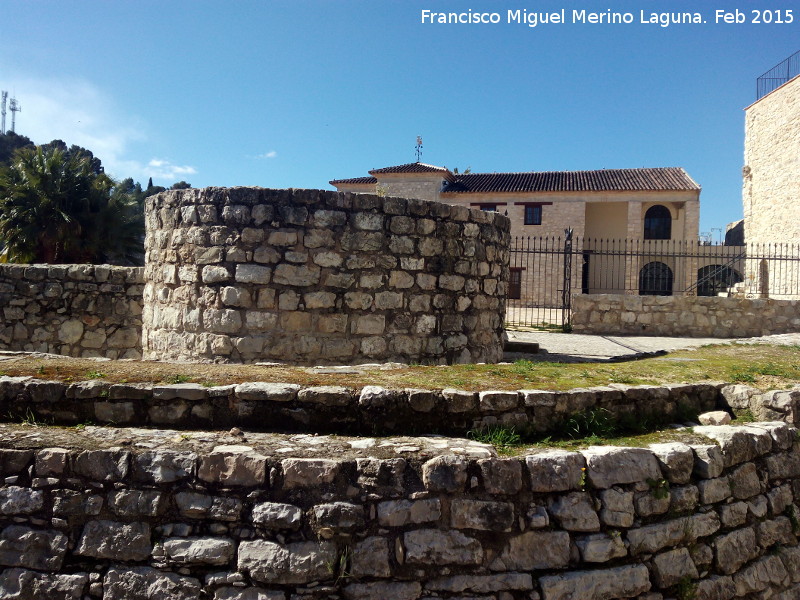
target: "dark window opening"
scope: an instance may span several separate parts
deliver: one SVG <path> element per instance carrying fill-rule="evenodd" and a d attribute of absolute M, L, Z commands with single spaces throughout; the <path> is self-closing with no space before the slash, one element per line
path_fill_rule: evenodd
<path fill-rule="evenodd" d="M 667 296 L 672 295 L 673 283 L 673 274 L 671 269 L 665 264 L 661 262 L 650 262 L 641 269 L 639 279 L 639 295 L 658 295 Z"/>
<path fill-rule="evenodd" d="M 541 225 L 542 221 L 542 207 L 538 205 L 525 205 L 524 220 L 524 225 Z"/>
<path fill-rule="evenodd" d="M 716 296 L 720 293 L 726 292 L 736 284 L 742 281 L 743 279 L 740 273 L 730 267 L 722 265 L 709 265 L 699 269 L 698 273 L 697 296 Z"/>
<path fill-rule="evenodd" d="M 480 204 L 479 207 L 481 211 L 496 212 L 497 210 L 497 204 Z"/>
<path fill-rule="evenodd" d="M 671 227 L 672 219 L 670 211 L 665 206 L 657 205 L 648 209 L 645 214 L 644 225 L 644 239 L 662 240 L 667 239 L 671 239 Z"/>
<path fill-rule="evenodd" d="M 522 268 L 511 268 L 510 273 L 508 291 L 508 299 L 521 299 L 521 282 Z"/>

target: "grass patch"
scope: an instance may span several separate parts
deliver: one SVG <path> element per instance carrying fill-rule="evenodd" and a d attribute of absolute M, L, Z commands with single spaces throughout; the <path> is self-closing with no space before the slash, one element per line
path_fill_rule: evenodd
<path fill-rule="evenodd" d="M 419 366 L 383 371 L 376 370 L 347 374 L 315 373 L 303 368 L 278 366 L 270 367 L 251 365 L 193 364 L 188 376 L 186 364 L 143 361 L 109 361 L 102 364 L 104 379 L 112 383 L 160 382 L 181 383 L 189 381 L 212 382 L 222 385 L 252 381 L 291 383 L 303 385 L 339 385 L 349 387 L 377 385 L 389 388 L 424 388 L 429 389 L 456 388 L 470 391 L 536 389 L 558 390 L 605 385 L 612 383 L 639 384 L 658 384 L 707 381 L 742 381 L 763 389 L 787 389 L 800 382 L 800 348 L 781 346 L 727 344 L 670 353 L 670 358 L 696 359 L 689 361 L 664 360 L 657 357 L 628 362 L 612 363 L 557 363 L 520 360 L 510 364 L 485 365 Z M 43 376 L 62 381 L 81 381 L 87 378 L 86 371 L 97 371 L 97 362 L 72 358 L 47 359 L 47 363 L 33 362 L 27 356 L 4 361 L 3 370 L 10 376 Z"/>
<path fill-rule="evenodd" d="M 485 427 L 477 430 L 469 430 L 466 437 L 476 441 L 493 445 L 499 454 L 511 453 L 514 447 L 522 445 L 522 439 L 520 435 L 516 433 L 514 427 L 507 427 L 499 425 Z"/>

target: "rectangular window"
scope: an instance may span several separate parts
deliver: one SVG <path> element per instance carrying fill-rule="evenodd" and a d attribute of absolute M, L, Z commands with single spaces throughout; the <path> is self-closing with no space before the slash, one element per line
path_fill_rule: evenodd
<path fill-rule="evenodd" d="M 526 205 L 524 208 L 524 225 L 541 225 L 542 221 L 542 205 Z"/>
<path fill-rule="evenodd" d="M 479 207 L 481 211 L 496 212 L 497 210 L 497 205 L 495 204 L 480 204 Z"/>
<path fill-rule="evenodd" d="M 512 267 L 510 270 L 509 284 L 508 289 L 508 299 L 521 299 L 522 268 L 516 268 Z"/>

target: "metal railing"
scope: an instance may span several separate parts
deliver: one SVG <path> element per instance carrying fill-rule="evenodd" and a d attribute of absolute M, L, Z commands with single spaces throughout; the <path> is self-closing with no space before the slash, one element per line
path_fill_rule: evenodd
<path fill-rule="evenodd" d="M 768 94 L 793 78 L 800 74 L 800 51 L 798 51 L 757 78 L 757 100 Z"/>
<path fill-rule="evenodd" d="M 509 326 L 556 329 L 570 326 L 570 294 L 602 294 L 721 296 L 747 298 L 800 299 L 800 244 L 710 245 L 697 241 L 622 239 L 597 239 L 562 237 L 518 237 L 512 239 L 510 254 L 510 274 L 506 321 Z"/>

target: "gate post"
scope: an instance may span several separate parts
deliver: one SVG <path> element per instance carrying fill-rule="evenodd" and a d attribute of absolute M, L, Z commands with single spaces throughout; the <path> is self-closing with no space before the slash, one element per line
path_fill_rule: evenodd
<path fill-rule="evenodd" d="M 572 276 L 573 232 L 572 228 L 565 229 L 564 253 L 564 261 L 562 295 L 562 331 L 567 332 L 571 332 L 571 298 Z"/>

